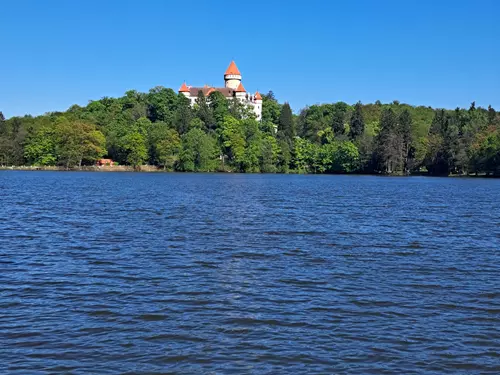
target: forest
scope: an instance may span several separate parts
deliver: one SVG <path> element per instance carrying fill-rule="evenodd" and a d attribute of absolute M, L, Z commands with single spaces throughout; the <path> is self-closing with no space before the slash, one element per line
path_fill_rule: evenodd
<path fill-rule="evenodd" d="M 271 91 L 263 96 L 262 121 L 257 121 L 251 111 L 235 99 L 226 99 L 220 92 L 212 92 L 207 98 L 200 92 L 193 108 L 185 97 L 168 88 L 156 87 L 145 93 L 130 90 L 121 98 L 104 97 L 83 107 L 74 105 L 64 112 L 52 112 L 35 117 L 29 115 L 5 119 L 0 111 L 0 166 L 58 166 L 62 169 L 71 169 L 93 165 L 101 158 L 109 158 L 121 165 L 129 165 L 139 170 L 144 165 L 156 166 L 159 170 L 197 172 L 306 173 L 359 173 L 397 175 L 424 174 L 444 176 L 451 175 L 500 175 L 500 115 L 490 106 L 486 109 L 472 103 L 469 108 L 437 109 L 394 102 L 350 105 L 343 102 L 308 106 L 294 115 L 288 103 L 280 103 Z"/>

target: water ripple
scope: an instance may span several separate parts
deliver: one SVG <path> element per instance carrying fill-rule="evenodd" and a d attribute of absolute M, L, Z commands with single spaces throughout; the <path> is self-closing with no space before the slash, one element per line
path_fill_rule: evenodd
<path fill-rule="evenodd" d="M 0 206 L 0 374 L 222 374 L 245 373 L 268 374 L 500 374 L 500 216 L 500 180 L 487 179 L 387 178 L 352 176 L 316 176 L 184 174 L 0 172 L 1 190 Z"/>

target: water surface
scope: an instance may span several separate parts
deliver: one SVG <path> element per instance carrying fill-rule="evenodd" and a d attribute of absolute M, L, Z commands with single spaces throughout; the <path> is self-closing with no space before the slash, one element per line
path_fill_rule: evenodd
<path fill-rule="evenodd" d="M 0 171 L 0 372 L 12 374 L 239 374 L 244 373 L 267 374 L 500 374 L 500 180 L 437 178 L 393 178 L 354 176 L 20 172 Z"/>

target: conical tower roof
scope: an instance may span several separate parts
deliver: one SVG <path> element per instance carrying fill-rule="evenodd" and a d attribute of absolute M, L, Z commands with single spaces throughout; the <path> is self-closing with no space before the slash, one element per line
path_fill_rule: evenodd
<path fill-rule="evenodd" d="M 180 86 L 179 92 L 189 92 L 189 90 L 185 82 L 184 82 L 181 87 Z"/>
<path fill-rule="evenodd" d="M 262 98 L 261 94 L 257 91 L 255 94 L 255 100 L 262 100 Z"/>
<path fill-rule="evenodd" d="M 245 88 L 244 87 L 240 81 L 238 88 L 234 91 L 237 92 L 246 92 Z"/>
<path fill-rule="evenodd" d="M 236 65 L 233 59 L 230 64 L 225 73 L 225 75 L 241 75 L 241 74 Z"/>

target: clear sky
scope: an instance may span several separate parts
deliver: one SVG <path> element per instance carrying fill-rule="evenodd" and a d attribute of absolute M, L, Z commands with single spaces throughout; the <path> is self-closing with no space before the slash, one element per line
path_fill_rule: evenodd
<path fill-rule="evenodd" d="M 64 110 L 73 104 L 85 105 L 89 100 L 109 96 L 120 96 L 129 89 L 144 91 L 159 85 L 178 89 L 184 80 L 193 85 L 222 85 L 224 72 L 231 60 L 235 60 L 242 74 L 245 88 L 251 92 L 273 90 L 280 101 L 288 101 L 296 112 L 308 104 L 342 101 L 349 103 L 399 100 L 410 104 L 449 108 L 466 107 L 473 101 L 482 106 L 492 105 L 500 111 L 500 0 L 368 0 L 248 1 L 78 0 L 0 0 L 0 109 L 7 117 L 29 113 L 35 115 L 49 111 Z"/>

